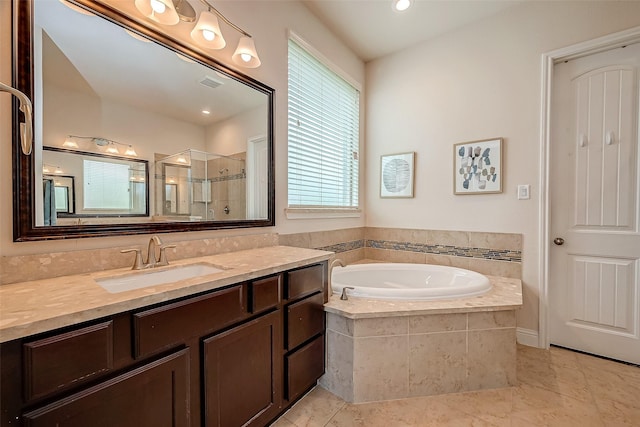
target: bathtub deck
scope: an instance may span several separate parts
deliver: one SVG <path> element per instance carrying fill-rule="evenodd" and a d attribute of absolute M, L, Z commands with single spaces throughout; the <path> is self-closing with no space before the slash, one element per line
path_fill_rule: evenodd
<path fill-rule="evenodd" d="M 488 276 L 493 286 L 489 292 L 483 295 L 466 298 L 429 301 L 419 301 L 379 300 L 351 297 L 346 301 L 340 300 L 339 295 L 332 295 L 325 307 L 326 312 L 336 314 L 351 319 L 408 316 L 431 314 L 462 313 L 473 312 L 514 310 L 522 306 L 522 287 L 521 280 L 494 276 Z"/>

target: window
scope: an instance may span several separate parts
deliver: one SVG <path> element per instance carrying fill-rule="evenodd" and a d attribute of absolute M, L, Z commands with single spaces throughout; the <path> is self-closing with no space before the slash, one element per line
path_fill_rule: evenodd
<path fill-rule="evenodd" d="M 83 160 L 84 180 L 84 209 L 130 209 L 129 180 L 129 166 L 125 164 L 112 163 L 100 161 L 87 160 Z"/>
<path fill-rule="evenodd" d="M 302 47 L 300 43 L 290 38 L 288 52 L 288 203 L 290 208 L 323 208 L 352 209 L 358 208 L 359 91 Z"/>

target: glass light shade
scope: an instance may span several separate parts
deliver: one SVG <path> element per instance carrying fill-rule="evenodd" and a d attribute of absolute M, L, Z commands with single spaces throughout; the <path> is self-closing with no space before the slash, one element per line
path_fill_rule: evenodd
<path fill-rule="evenodd" d="M 116 146 L 112 143 L 107 147 L 106 152 L 112 154 L 119 154 L 119 152 Z"/>
<path fill-rule="evenodd" d="M 137 154 L 133 147 L 130 145 L 129 145 L 125 152 L 125 155 L 132 156 L 137 156 Z"/>
<path fill-rule="evenodd" d="M 63 147 L 70 148 L 79 148 L 78 144 L 74 141 L 70 139 L 66 139 L 64 143 L 63 142 Z"/>
<path fill-rule="evenodd" d="M 254 42 L 252 38 L 247 36 L 244 36 L 240 38 L 236 51 L 232 56 L 233 62 L 241 66 L 249 68 L 256 68 L 260 66 L 261 62 L 256 51 Z"/>
<path fill-rule="evenodd" d="M 176 25 L 179 21 L 179 16 L 172 1 L 173 0 L 135 0 L 135 6 L 143 15 L 152 20 L 161 24 L 168 25 Z M 161 13 L 157 11 L 164 9 Z M 157 6 L 165 6 L 163 8 Z"/>
<path fill-rule="evenodd" d="M 208 11 L 202 11 L 195 26 L 191 32 L 192 39 L 200 46 L 210 49 L 221 49 L 226 46 L 226 42 L 223 37 L 220 28 L 218 20 L 216 15 Z"/>

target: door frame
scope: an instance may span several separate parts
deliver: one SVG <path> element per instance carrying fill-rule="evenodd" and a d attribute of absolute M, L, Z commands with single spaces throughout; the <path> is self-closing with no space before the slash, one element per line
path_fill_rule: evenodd
<path fill-rule="evenodd" d="M 579 58 L 636 42 L 640 42 L 640 25 L 626 30 L 542 54 L 541 114 L 540 127 L 540 164 L 539 227 L 541 231 L 539 237 L 539 275 L 541 282 L 539 301 L 538 347 L 549 349 L 548 318 L 549 267 L 550 239 L 550 216 L 549 201 L 550 189 L 549 174 L 551 135 L 550 125 L 552 114 L 552 90 L 554 74 L 554 65 L 558 62 Z"/>

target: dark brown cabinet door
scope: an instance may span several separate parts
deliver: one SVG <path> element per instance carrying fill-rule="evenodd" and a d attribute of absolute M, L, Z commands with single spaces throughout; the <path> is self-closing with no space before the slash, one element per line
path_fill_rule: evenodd
<path fill-rule="evenodd" d="M 189 349 L 185 349 L 148 364 L 41 408 L 24 414 L 24 426 L 95 427 L 130 427 L 148 426 L 161 427 L 165 426 L 178 427 L 189 425 Z"/>
<path fill-rule="evenodd" d="M 264 316 L 223 333 L 204 340 L 204 361 L 205 425 L 220 427 L 263 426 L 280 412 L 281 407 L 282 371 L 281 313 L 278 311 Z"/>

